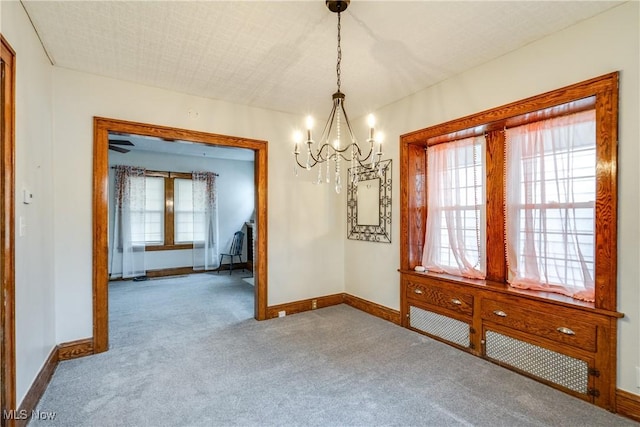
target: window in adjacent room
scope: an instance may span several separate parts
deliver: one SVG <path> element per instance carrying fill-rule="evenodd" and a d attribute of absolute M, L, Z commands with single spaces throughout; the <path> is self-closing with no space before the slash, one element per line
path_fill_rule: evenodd
<path fill-rule="evenodd" d="M 145 179 L 145 201 L 144 224 L 144 240 L 146 245 L 162 245 L 164 242 L 164 228 L 165 206 L 165 197 L 164 178 L 160 177 L 151 177 L 147 176 Z"/>
<path fill-rule="evenodd" d="M 144 243 L 147 251 L 182 249 L 191 248 L 194 241 L 201 241 L 205 238 L 203 228 L 205 212 L 198 212 L 194 210 L 193 186 L 192 174 L 188 173 L 153 171 L 146 171 L 144 178 L 144 203 L 138 204 L 132 225 L 132 237 L 134 242 Z"/>
<path fill-rule="evenodd" d="M 194 241 L 194 218 L 193 187 L 191 179 L 174 179 L 174 243 L 189 243 Z"/>

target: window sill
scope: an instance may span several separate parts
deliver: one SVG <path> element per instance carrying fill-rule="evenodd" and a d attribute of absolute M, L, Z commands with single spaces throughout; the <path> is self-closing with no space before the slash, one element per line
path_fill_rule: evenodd
<path fill-rule="evenodd" d="M 193 244 L 189 243 L 184 244 L 162 245 L 145 246 L 145 252 L 159 251 L 176 250 L 180 250 L 193 249 Z"/>
<path fill-rule="evenodd" d="M 430 272 L 419 272 L 412 270 L 405 270 L 399 269 L 398 271 L 402 274 L 432 279 L 457 285 L 481 288 L 494 292 L 508 295 L 512 295 L 562 306 L 580 309 L 605 315 L 618 318 L 625 316 L 621 313 L 596 308 L 594 303 L 577 300 L 567 296 L 555 293 L 514 288 L 509 286 L 505 283 L 497 282 L 488 280 L 472 279 L 446 274 Z"/>

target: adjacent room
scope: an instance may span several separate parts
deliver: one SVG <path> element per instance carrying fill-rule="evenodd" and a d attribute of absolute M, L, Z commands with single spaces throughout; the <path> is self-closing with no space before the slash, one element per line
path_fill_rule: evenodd
<path fill-rule="evenodd" d="M 213 318 L 247 319 L 253 317 L 254 295 L 253 258 L 255 207 L 254 154 L 252 150 L 197 144 L 186 141 L 169 141 L 147 136 L 109 133 L 108 137 L 109 169 L 109 233 L 108 274 L 109 324 L 111 346 L 141 344 L 157 332 L 160 319 L 167 324 L 181 325 L 173 333 L 189 333 L 193 325 L 185 325 L 185 319 L 198 318 L 197 303 L 207 304 Z"/>
<path fill-rule="evenodd" d="M 640 3 L 636 1 L 200 1 L 64 1 L 8 0 L 0 2 L 1 76 L 0 281 L 0 402 L 3 426 L 224 425 L 632 426 L 640 423 L 640 146 Z"/>

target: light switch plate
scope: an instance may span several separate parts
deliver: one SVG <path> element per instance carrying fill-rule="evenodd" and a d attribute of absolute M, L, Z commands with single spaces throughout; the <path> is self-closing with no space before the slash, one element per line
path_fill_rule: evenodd
<path fill-rule="evenodd" d="M 23 203 L 25 204 L 29 204 L 32 202 L 33 198 L 33 194 L 28 190 L 24 189 L 23 192 Z"/>

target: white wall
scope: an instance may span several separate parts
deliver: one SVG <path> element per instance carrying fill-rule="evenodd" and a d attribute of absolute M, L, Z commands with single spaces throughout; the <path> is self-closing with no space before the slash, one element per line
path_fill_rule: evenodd
<path fill-rule="evenodd" d="M 1 2 L 1 32 L 16 52 L 16 70 L 15 173 L 16 195 L 15 265 L 16 361 L 16 397 L 19 405 L 55 344 L 55 326 L 53 268 L 53 236 L 52 133 L 52 68 L 19 2 Z M 34 194 L 33 202 L 27 205 L 22 203 L 22 189 L 27 189 Z M 20 220 L 27 226 L 20 235 Z"/>
<path fill-rule="evenodd" d="M 292 157 L 291 129 L 303 121 L 301 117 L 225 103 L 55 67 L 53 72 L 54 104 L 55 223 L 54 230 L 56 256 L 55 263 L 56 307 L 56 338 L 59 343 L 92 336 L 92 190 L 93 116 L 98 116 L 264 140 L 268 140 L 268 304 L 272 305 L 321 295 L 337 293 L 344 291 L 343 243 L 341 206 L 326 186 L 313 186 L 309 177 L 293 178 Z M 189 108 L 200 112 L 197 119 L 189 118 Z M 317 274 L 318 265 L 330 266 L 324 274 Z"/>
<path fill-rule="evenodd" d="M 393 233 L 391 245 L 352 241 L 345 241 L 345 274 L 346 292 L 395 309 L 399 309 L 399 185 L 399 136 L 405 133 L 485 110 L 615 71 L 620 70 L 619 163 L 618 266 L 618 309 L 626 315 L 619 323 L 618 385 L 621 389 L 638 394 L 635 367 L 640 365 L 640 235 L 639 231 L 640 219 L 639 199 L 640 178 L 638 164 L 640 160 L 639 99 L 640 11 L 638 2 L 630 2 L 595 17 L 413 95 L 376 112 L 377 117 L 387 136 L 385 148 L 387 158 L 393 158 Z"/>
<path fill-rule="evenodd" d="M 126 165 L 143 167 L 150 170 L 178 172 L 207 171 L 219 173 L 217 179 L 218 199 L 219 247 L 221 253 L 229 250 L 234 232 L 241 230 L 246 233 L 245 223 L 254 217 L 255 201 L 254 161 L 228 160 L 216 158 L 137 151 L 131 151 L 127 153 L 121 153 L 109 151 L 109 165 Z M 193 266 L 193 257 L 191 249 L 165 251 L 146 251 L 145 256 L 145 264 L 146 270 Z M 110 242 L 113 230 L 114 212 L 113 206 L 114 200 L 114 173 L 110 168 L 109 181 L 109 224 Z M 122 265 L 117 262 L 109 272 L 118 276 L 122 271 Z M 247 261 L 247 243 L 245 242 L 241 259 Z M 229 257 L 224 257 L 223 263 L 229 263 Z M 237 263 L 238 258 L 234 257 Z"/>

